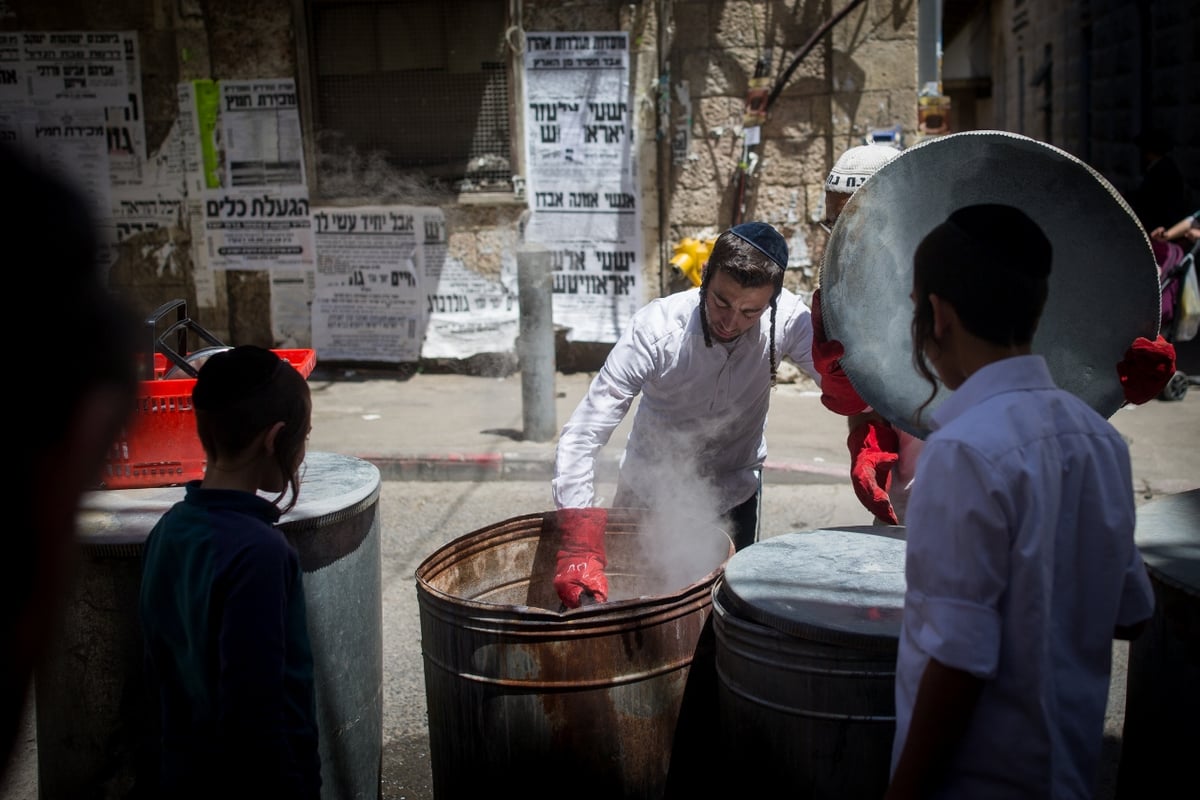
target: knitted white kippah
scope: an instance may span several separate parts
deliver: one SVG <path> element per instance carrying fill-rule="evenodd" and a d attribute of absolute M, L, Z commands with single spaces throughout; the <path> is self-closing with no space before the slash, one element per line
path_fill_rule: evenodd
<path fill-rule="evenodd" d="M 825 185 L 826 192 L 852 193 L 858 188 L 883 165 L 898 155 L 900 151 L 890 145 L 878 144 L 866 144 L 851 148 L 842 154 L 827 177 Z"/>

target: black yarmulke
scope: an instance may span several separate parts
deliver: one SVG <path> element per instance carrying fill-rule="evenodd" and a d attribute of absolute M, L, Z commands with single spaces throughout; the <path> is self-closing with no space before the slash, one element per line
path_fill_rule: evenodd
<path fill-rule="evenodd" d="M 200 369 L 192 397 L 194 406 L 199 410 L 215 409 L 241 399 L 259 390 L 273 378 L 284 361 L 270 350 L 251 345 L 242 345 L 211 356 Z"/>
<path fill-rule="evenodd" d="M 769 224 L 761 222 L 749 222 L 740 224 L 731 228 L 730 232 L 747 242 L 763 253 L 780 267 L 786 269 L 788 262 L 788 250 L 786 242 L 780 233 Z"/>

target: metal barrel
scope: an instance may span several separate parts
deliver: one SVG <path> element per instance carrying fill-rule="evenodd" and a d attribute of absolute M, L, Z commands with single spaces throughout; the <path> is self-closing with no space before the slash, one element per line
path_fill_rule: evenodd
<path fill-rule="evenodd" d="M 155 796 L 158 729 L 155 698 L 146 691 L 138 604 L 143 544 L 153 525 L 184 493 L 183 486 L 94 492 L 84 497 L 79 526 L 82 555 L 75 585 L 54 645 L 34 676 L 39 798 L 46 800 L 62 798 Z M 328 453 L 307 454 L 299 502 L 278 524 L 300 553 L 316 684 L 323 799 L 380 797 L 382 746 L 382 625 L 379 498 L 380 478 L 377 467 L 360 459 Z"/>
<path fill-rule="evenodd" d="M 610 508 L 606 541 L 610 601 L 563 612 L 552 584 L 559 537 L 552 511 L 515 517 L 461 536 L 428 556 L 416 570 L 434 791 L 439 798 L 518 793 L 524 797 L 568 793 L 574 798 L 661 798 L 712 770 L 703 743 L 716 735 L 712 727 L 681 729 L 681 721 L 715 720 L 715 685 L 711 680 L 713 651 L 701 642 L 711 611 L 711 588 L 733 550 L 731 539 L 717 527 L 668 532 L 642 530 L 638 511 Z"/>
<path fill-rule="evenodd" d="M 887 787 L 895 722 L 894 681 L 903 594 L 904 541 L 890 529 L 855 527 L 786 534 L 755 543 L 731 558 L 721 579 L 713 586 L 713 625 L 715 633 L 720 725 L 725 752 L 740 768 L 742 786 L 775 787 L 790 796 L 847 800 L 881 797 Z"/>

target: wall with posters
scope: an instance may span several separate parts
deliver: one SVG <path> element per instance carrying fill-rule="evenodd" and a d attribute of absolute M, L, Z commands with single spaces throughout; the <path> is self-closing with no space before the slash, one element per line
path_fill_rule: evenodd
<path fill-rule="evenodd" d="M 506 0 L 506 57 L 512 81 L 515 192 L 456 196 L 418 191 L 382 191 L 373 166 L 355 175 L 354 199 L 323 197 L 319 187 L 333 180 L 313 143 L 311 61 L 305 46 L 312 4 L 295 0 L 80 4 L 0 0 L 0 137 L 16 140 L 87 188 L 102 222 L 109 281 L 146 311 L 183 296 L 194 317 L 228 343 L 309 345 L 347 360 L 397 362 L 454 359 L 513 350 L 517 324 L 516 258 L 523 241 L 540 243 L 555 252 L 554 311 L 569 364 L 573 352 L 600 356 L 640 303 L 689 284 L 670 264 L 673 246 L 687 238 L 704 239 L 743 219 L 762 219 L 781 229 L 790 244 L 789 288 L 811 290 L 825 242 L 820 226 L 823 178 L 839 153 L 879 130 L 898 131 L 904 145 L 918 139 L 917 5 L 851 0 L 837 8 L 811 1 L 784 7 L 771 0 L 576 0 Z M 1091 22 L 1111 50 L 1134 44 L 1152 55 L 1153 72 L 1096 73 L 1104 93 L 1069 77 L 1028 90 L 1019 73 L 1080 57 L 1115 65 L 1104 48 L 1058 35 L 1068 4 L 1042 4 L 1029 25 L 1016 26 L 1012 4 L 992 4 L 990 28 L 1000 37 L 992 60 L 990 125 L 1050 140 L 1083 158 L 1122 187 L 1137 176 L 1133 132 L 1152 122 L 1180 132 L 1180 158 L 1195 158 L 1187 138 L 1197 110 L 1170 76 L 1195 65 L 1194 49 L 1165 47 L 1195 30 L 1194 4 L 1173 0 L 1134 20 L 1125 4 L 1102 2 Z M 947 1 L 947 18 L 965 13 Z"/>
<path fill-rule="evenodd" d="M 296 224 L 308 225 L 298 211 L 296 166 L 272 176 L 238 168 L 237 187 L 217 175 L 213 137 L 224 136 L 217 113 L 223 99 L 232 109 L 246 101 L 222 94 L 221 83 L 254 96 L 287 95 L 259 84 L 295 80 L 297 62 L 291 32 L 291 4 L 285 0 L 267 0 L 250 10 L 228 1 L 151 4 L 125 0 L 102 4 L 51 4 L 14 0 L 0 0 L 0 132 L 65 170 L 95 197 L 106 240 L 102 260 L 109 265 L 109 282 L 147 313 L 169 300 L 185 298 L 190 314 L 226 342 L 275 345 L 280 339 L 272 325 L 272 271 L 261 262 L 247 267 L 254 244 L 206 240 L 206 213 L 217 237 L 238 239 L 237 229 L 281 232 Z M 267 112 L 255 124 L 248 114 L 227 120 L 242 134 L 267 131 Z M 56 116 L 74 121 L 98 119 L 97 133 L 80 136 L 52 120 Z M 235 163 L 254 141 L 241 135 L 232 151 Z M 104 48 L 122 47 L 122 61 Z M 269 212 L 286 207 L 293 213 L 280 217 Z M 236 219 L 244 208 L 246 223 Z M 224 189 L 225 196 L 205 194 Z"/>
<path fill-rule="evenodd" d="M 824 23 L 825 4 L 804 4 L 786 13 L 767 1 L 663 0 L 652 2 L 508 0 L 507 57 L 512 78 L 516 191 L 508 196 L 423 196 L 420 192 L 371 194 L 369 172 L 356 176 L 364 190 L 352 200 L 329 200 L 308 103 L 316 96 L 305 43 L 315 6 L 292 0 L 182 2 L 158 5 L 122 0 L 98 8 L 53 10 L 28 0 L 0 0 L 0 60 L 18 79 L 0 86 L 0 133 L 25 140 L 88 185 L 106 226 L 110 281 L 148 311 L 167 300 L 184 296 L 194 317 L 227 342 L 314 347 L 328 359 L 391 363 L 513 352 L 518 319 L 515 257 L 523 241 L 548 246 L 555 255 L 554 314 L 564 347 L 601 356 L 638 306 L 681 285 L 669 260 L 673 243 L 752 218 L 771 221 L 792 241 L 794 289 L 811 283 L 820 187 L 831 158 L 875 124 L 913 126 L 914 11 L 868 1 L 822 39 L 764 114 L 767 88 L 780 81 L 796 48 Z"/>
<path fill-rule="evenodd" d="M 316 3 L 292 0 L 71 4 L 0 0 L 0 137 L 17 140 L 85 185 L 103 222 L 109 281 L 147 311 L 181 296 L 199 321 L 229 343 L 308 346 L 347 360 L 409 362 L 512 353 L 517 324 L 516 257 L 523 240 L 548 246 L 555 252 L 555 318 L 564 348 L 559 362 L 594 367 L 636 306 L 689 283 L 668 261 L 684 238 L 706 238 L 740 220 L 761 219 L 778 226 L 790 243 L 789 286 L 801 292 L 812 289 L 825 240 L 819 226 L 824 175 L 839 153 L 878 130 L 898 130 L 904 145 L 918 138 L 917 5 L 863 1 L 780 4 L 771 0 L 577 0 L 494 0 L 506 6 L 505 63 L 511 82 L 514 192 L 441 195 L 406 186 L 385 188 L 374 163 L 353 174 L 350 193 L 325 191 L 343 176 L 325 170 L 311 121 L 316 93 L 308 48 Z M 1155 83 L 1155 98 L 1174 92 L 1173 71 L 1195 65 L 1195 50 L 1153 51 L 1154 73 L 1103 74 L 1104 93 L 1058 77 L 1081 43 L 1053 32 L 1067 30 L 1069 3 L 1042 4 L 1023 28 L 1011 3 L 992 4 L 994 127 L 1051 138 L 1120 182 L 1132 183 L 1136 166 L 1132 137 L 1141 123 L 1169 124 L 1196 118 L 1194 103 L 1152 104 L 1144 86 Z M 1173 0 L 1131 25 L 1125 4 L 1102 2 L 1093 22 L 1111 50 L 1127 35 L 1142 45 L 1195 39 L 1195 4 Z M 1018 91 L 1020 63 L 1031 71 L 1052 51 L 1053 97 Z M 1096 45 L 1091 63 L 1113 64 Z M 1080 114 L 1079 97 L 1091 97 L 1091 114 Z M 1155 33 L 1171 19 L 1173 39 Z"/>
<path fill-rule="evenodd" d="M 518 323 L 516 254 L 529 226 L 538 240 L 543 221 L 532 221 L 524 183 L 514 196 L 433 199 L 392 193 L 353 202 L 325 200 L 318 187 L 303 108 L 309 65 L 302 61 L 305 3 L 271 0 L 251 6 L 223 0 L 150 6 L 130 0 L 95 8 L 51 8 L 22 0 L 2 0 L 0 9 L 0 79 L 0 119 L 0 135 L 19 141 L 84 184 L 104 225 L 109 281 L 147 313 L 168 300 L 185 298 L 191 315 L 224 341 L 279 346 L 315 346 L 327 359 L 392 362 L 465 358 L 487 352 L 514 353 Z M 575 311 L 564 301 L 562 330 L 604 343 L 614 341 L 622 321 L 642 302 L 643 237 L 638 216 L 633 229 L 610 241 L 595 237 L 586 244 L 598 271 L 618 271 L 624 280 L 592 280 L 589 302 Z M 569 19 L 623 39 L 631 28 L 651 24 L 644 16 L 631 24 L 628 5 L 594 1 Z M 642 168 L 630 146 L 653 147 L 653 140 L 626 118 L 618 170 Z M 631 118 L 630 60 L 626 57 L 615 74 L 622 95 L 614 106 Z M 557 281 L 566 297 L 579 294 L 583 275 Z M 639 38 L 646 43 L 641 69 L 656 62 L 654 38 Z M 622 302 L 609 302 L 594 289 L 606 284 Z M 628 179 L 616 188 L 641 206 Z M 568 21 L 547 18 L 555 27 Z"/>

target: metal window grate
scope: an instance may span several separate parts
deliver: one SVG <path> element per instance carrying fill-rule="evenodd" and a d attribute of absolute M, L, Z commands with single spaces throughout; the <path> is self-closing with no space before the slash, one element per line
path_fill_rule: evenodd
<path fill-rule="evenodd" d="M 340 159 L 386 165 L 398 175 L 437 188 L 465 191 L 510 191 L 512 187 L 510 111 L 506 46 L 504 42 L 505 4 L 499 0 L 395 0 L 391 2 L 337 2 L 333 0 L 310 0 L 309 12 L 314 70 L 314 114 L 318 154 L 318 181 L 322 180 L 322 164 L 331 171 Z"/>

